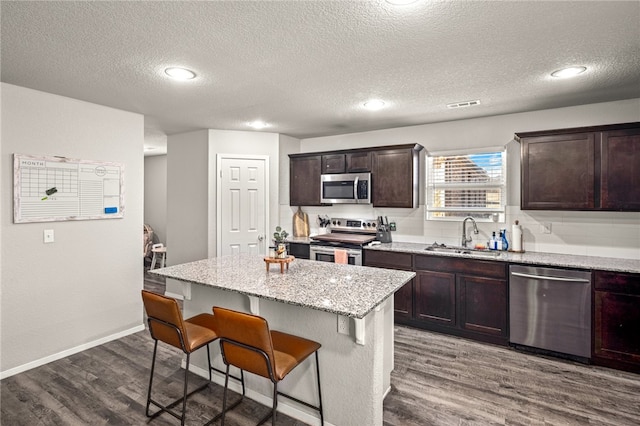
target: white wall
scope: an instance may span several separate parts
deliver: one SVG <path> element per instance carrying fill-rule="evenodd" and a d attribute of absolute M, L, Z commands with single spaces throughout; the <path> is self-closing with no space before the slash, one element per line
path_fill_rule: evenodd
<path fill-rule="evenodd" d="M 423 145 L 428 152 L 508 145 L 508 178 L 509 192 L 506 224 L 511 224 L 516 218 L 522 223 L 524 230 L 524 250 L 640 259 L 640 213 L 598 212 L 551 212 L 521 211 L 519 207 L 520 146 L 513 139 L 514 133 L 519 132 L 640 121 L 640 99 L 620 101 L 473 119 L 324 137 L 304 139 L 300 141 L 300 152 L 307 152 L 414 143 Z M 450 244 L 460 244 L 461 224 L 436 221 L 425 221 L 424 205 L 416 209 L 374 209 L 370 206 L 305 207 L 304 211 L 309 214 L 312 229 L 317 231 L 316 218 L 318 214 L 338 216 L 371 218 L 388 215 L 390 221 L 397 221 L 398 231 L 393 234 L 394 241 L 405 241 L 431 243 L 435 241 Z M 492 231 L 507 225 L 483 223 L 479 227 L 482 234 L 473 237 L 475 242 L 486 242 Z M 282 202 L 280 213 L 281 222 L 290 220 L 295 210 Z M 552 234 L 544 234 L 540 230 L 543 223 L 552 223 Z M 288 166 L 287 153 L 281 152 L 281 164 Z M 288 181 L 281 185 L 281 191 L 288 193 Z M 424 181 L 420 189 L 424 192 Z"/>
<path fill-rule="evenodd" d="M 5 377 L 142 329 L 142 306 L 140 292 L 142 285 L 143 161 L 143 116 L 76 100 L 2 83 L 1 180 L 2 204 L 0 211 L 1 247 L 1 347 L 0 374 Z M 125 177 L 125 213 L 122 219 L 13 224 L 12 153 L 110 161 L 124 163 Z M 43 244 L 43 229 L 54 229 L 55 243 Z"/>
<path fill-rule="evenodd" d="M 154 230 L 154 242 L 160 242 L 166 244 L 167 199 L 167 155 L 159 155 L 157 156 L 148 156 L 144 157 L 144 223 L 150 225 Z"/>
<path fill-rule="evenodd" d="M 269 229 L 274 229 L 278 218 L 279 135 L 273 133 L 217 130 L 203 130 L 182 134 L 172 135 L 167 138 L 167 256 L 168 264 L 173 265 L 216 256 L 217 246 L 216 216 L 217 176 L 217 154 L 237 154 L 263 156 L 269 156 L 269 200 L 268 205 Z M 182 284 L 174 280 L 167 280 L 166 293 L 177 298 L 182 294 Z"/>

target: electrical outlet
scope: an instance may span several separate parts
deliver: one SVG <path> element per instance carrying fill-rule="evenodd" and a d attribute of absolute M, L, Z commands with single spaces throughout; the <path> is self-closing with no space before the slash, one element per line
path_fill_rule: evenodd
<path fill-rule="evenodd" d="M 50 229 L 48 230 L 44 230 L 43 233 L 43 242 L 46 243 L 53 243 L 54 241 L 54 230 Z"/>
<path fill-rule="evenodd" d="M 544 234 L 551 234 L 552 232 L 552 223 L 548 222 L 540 225 L 541 232 Z"/>
<path fill-rule="evenodd" d="M 349 317 L 338 315 L 337 318 L 337 330 L 339 334 L 344 334 L 348 335 L 349 333 Z"/>
<path fill-rule="evenodd" d="M 398 230 L 396 228 L 396 222 L 390 222 L 389 227 L 390 227 L 390 231 L 394 231 Z"/>

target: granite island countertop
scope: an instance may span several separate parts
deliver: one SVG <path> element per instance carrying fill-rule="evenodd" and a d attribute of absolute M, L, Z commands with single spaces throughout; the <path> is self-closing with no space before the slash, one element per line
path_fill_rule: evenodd
<path fill-rule="evenodd" d="M 190 283 L 207 286 L 251 296 L 305 307 L 359 319 L 363 318 L 370 312 L 415 276 L 414 272 L 402 271 L 297 259 L 290 263 L 288 271 L 281 274 L 279 265 L 272 265 L 269 272 L 266 271 L 264 256 L 242 254 L 202 260 L 148 271 L 152 273 Z"/>
<path fill-rule="evenodd" d="M 366 250 L 386 251 L 441 256 L 448 256 L 523 264 L 531 264 L 555 267 L 589 269 L 619 272 L 640 273 L 640 260 L 565 254 L 534 252 L 517 253 L 505 251 L 499 252 L 499 256 L 490 256 L 486 254 L 471 252 L 467 254 L 440 252 L 433 252 L 424 250 L 432 244 L 395 242 L 379 244 L 374 246 L 365 246 Z"/>

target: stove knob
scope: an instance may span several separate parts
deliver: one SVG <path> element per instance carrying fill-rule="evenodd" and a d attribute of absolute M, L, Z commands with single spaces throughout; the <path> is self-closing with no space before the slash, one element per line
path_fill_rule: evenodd
<path fill-rule="evenodd" d="M 337 221 L 337 225 L 340 226 L 341 224 L 341 222 L 339 221 Z"/>

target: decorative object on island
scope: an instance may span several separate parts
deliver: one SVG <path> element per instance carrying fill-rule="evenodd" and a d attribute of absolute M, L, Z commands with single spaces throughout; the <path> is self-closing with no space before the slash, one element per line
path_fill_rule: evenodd
<path fill-rule="evenodd" d="M 279 226 L 277 226 L 273 235 L 275 246 L 276 257 L 282 259 L 287 257 L 286 244 L 286 239 L 289 235 L 287 231 L 283 229 Z"/>
<path fill-rule="evenodd" d="M 268 274 L 269 270 L 269 266 L 274 263 L 280 265 L 280 274 L 284 273 L 285 265 L 287 272 L 289 268 L 289 264 L 296 258 L 293 256 L 289 255 L 284 258 L 272 257 L 265 257 L 264 259 L 266 266 L 266 270 Z"/>

